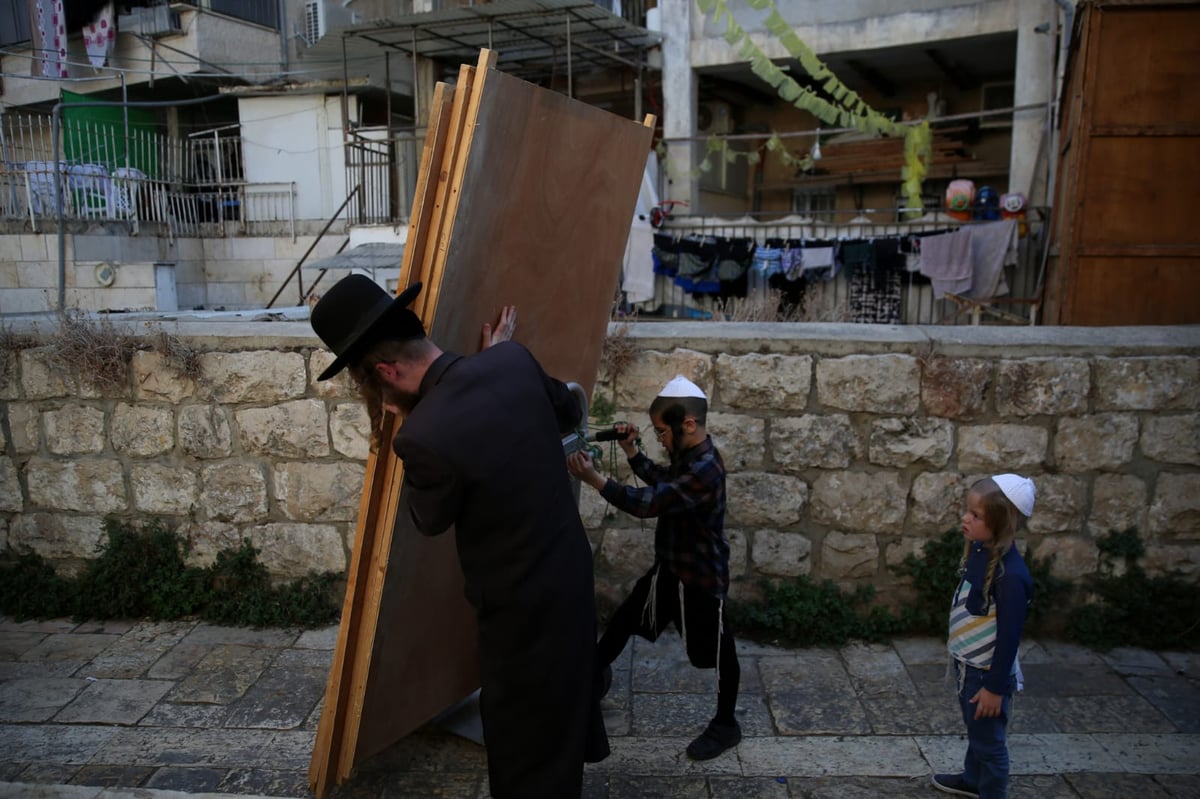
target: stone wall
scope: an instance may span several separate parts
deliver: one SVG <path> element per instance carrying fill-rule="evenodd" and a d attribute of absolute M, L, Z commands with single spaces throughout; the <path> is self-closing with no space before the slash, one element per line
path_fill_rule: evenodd
<path fill-rule="evenodd" d="M 646 406 L 667 378 L 682 372 L 705 388 L 712 398 L 709 427 L 728 465 L 729 531 L 739 592 L 747 592 L 757 576 L 830 578 L 846 586 L 871 582 L 889 599 L 902 595 L 901 581 L 888 569 L 928 539 L 958 526 L 965 487 L 978 477 L 1005 470 L 1030 474 L 1038 486 L 1038 503 L 1025 541 L 1040 556 L 1055 554 L 1057 572 L 1074 580 L 1098 568 L 1097 536 L 1135 526 L 1146 541 L 1148 570 L 1197 576 L 1200 560 L 1200 328 L 924 328 L 825 324 L 781 325 L 686 322 L 640 324 L 611 330 L 635 344 L 640 354 L 622 375 L 599 375 L 596 392 L 618 408 L 616 416 L 648 429 Z M 4 354 L 0 398 L 0 546 L 34 550 L 69 569 L 94 553 L 105 515 L 165 518 L 192 538 L 197 562 L 247 536 L 278 577 L 347 567 L 364 472 L 366 418 L 346 378 L 319 384 L 314 379 L 329 361 L 305 322 L 177 323 L 165 328 L 202 350 L 199 379 L 187 378 L 151 348 L 135 354 L 126 386 L 102 392 L 61 368 L 44 343 Z M 615 512 L 584 487 L 580 509 L 596 548 L 600 592 L 619 594 L 652 560 L 653 525 Z M 604 453 L 607 467 L 629 478 L 618 450 Z M 652 436 L 643 437 L 651 457 L 662 456 Z"/>

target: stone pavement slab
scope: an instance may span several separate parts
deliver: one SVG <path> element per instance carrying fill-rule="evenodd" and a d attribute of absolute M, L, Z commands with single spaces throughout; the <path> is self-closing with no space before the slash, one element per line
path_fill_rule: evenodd
<path fill-rule="evenodd" d="M 187 796 L 308 797 L 307 772 L 337 630 L 253 630 L 195 623 L 18 623 L 0 620 L 0 798 L 159 799 Z M 639 799 L 643 797 L 761 797 L 768 799 L 891 797 L 935 797 L 928 774 L 958 769 L 966 747 L 942 641 L 934 638 L 792 650 L 745 642 L 738 646 L 743 678 L 737 709 L 745 737 L 734 750 L 703 764 L 687 760 L 683 750 L 715 711 L 715 674 L 690 667 L 678 636 L 669 631 L 655 645 L 636 639 L 615 663 L 613 688 L 603 704 L 613 755 L 585 769 L 585 799 Z M 1101 654 L 1059 641 L 1025 641 L 1021 649 L 1028 691 L 1017 699 L 1010 733 L 1014 799 L 1200 798 L 1200 656 L 1126 649 Z M 484 748 L 436 729 L 422 729 L 361 764 L 355 776 L 335 790 L 332 799 L 435 796 L 489 799 Z"/>

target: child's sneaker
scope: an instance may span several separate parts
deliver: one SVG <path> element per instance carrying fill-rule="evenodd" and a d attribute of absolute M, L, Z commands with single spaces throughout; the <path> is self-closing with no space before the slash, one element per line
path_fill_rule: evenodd
<path fill-rule="evenodd" d="M 740 725 L 736 722 L 726 723 L 712 720 L 703 733 L 688 745 L 686 752 L 689 758 L 695 760 L 707 760 L 712 759 L 738 744 L 741 739 Z"/>
<path fill-rule="evenodd" d="M 979 793 L 968 785 L 963 778 L 961 774 L 934 774 L 931 779 L 933 786 L 943 792 L 956 795 L 970 797 L 974 799 L 979 799 Z"/>

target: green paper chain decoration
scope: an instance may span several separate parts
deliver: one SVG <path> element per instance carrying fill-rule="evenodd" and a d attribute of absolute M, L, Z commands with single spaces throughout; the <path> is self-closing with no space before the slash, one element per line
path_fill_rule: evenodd
<path fill-rule="evenodd" d="M 802 41 L 770 0 L 745 0 L 752 9 L 769 11 L 765 23 L 768 31 L 777 37 L 786 50 L 835 102 L 830 101 L 807 86 L 801 86 L 762 52 L 737 22 L 724 0 L 696 0 L 701 12 L 716 22 L 725 21 L 724 39 L 732 47 L 738 47 L 739 56 L 750 63 L 752 72 L 772 87 L 782 99 L 811 114 L 832 127 L 852 128 L 871 135 L 903 136 L 905 140 L 905 164 L 900 172 L 909 216 L 920 216 L 923 212 L 921 186 L 928 169 L 932 151 L 932 135 L 927 119 L 916 125 L 902 125 L 873 109 L 855 92 L 846 87 L 819 57 Z M 706 142 L 706 158 L 689 174 L 693 179 L 712 169 L 711 157 L 719 151 L 729 163 L 744 155 L 752 165 L 760 160 L 756 152 L 742 154 L 729 149 L 723 139 L 711 136 Z M 808 170 L 814 165 L 811 157 L 794 157 L 775 132 L 766 143 L 767 150 L 778 155 L 786 166 Z M 661 158 L 666 156 L 665 145 L 660 142 L 656 149 Z"/>

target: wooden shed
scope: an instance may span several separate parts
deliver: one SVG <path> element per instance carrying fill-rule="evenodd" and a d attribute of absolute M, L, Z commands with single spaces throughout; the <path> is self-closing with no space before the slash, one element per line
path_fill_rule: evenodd
<path fill-rule="evenodd" d="M 1066 66 L 1059 122 L 1059 154 L 1043 321 L 1048 324 L 1077 325 L 1187 324 L 1200 322 L 1200 219 L 1194 217 L 1200 180 L 1200 4 L 1197 0 L 1085 0 L 1077 5 L 1071 52 Z"/>

